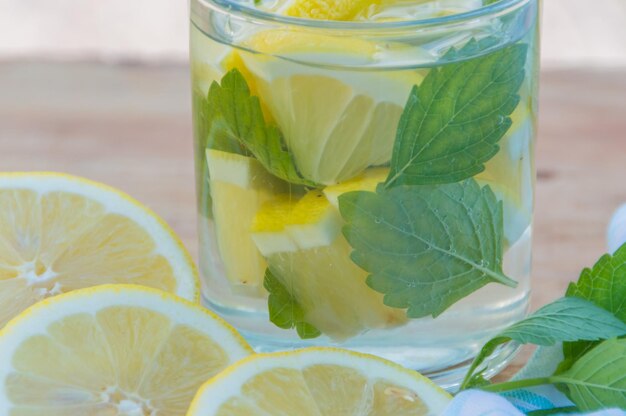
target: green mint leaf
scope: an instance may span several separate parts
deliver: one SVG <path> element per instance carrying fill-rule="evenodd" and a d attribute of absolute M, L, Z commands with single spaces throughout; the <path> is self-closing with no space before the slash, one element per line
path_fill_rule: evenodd
<path fill-rule="evenodd" d="M 626 323 L 626 244 L 618 249 L 613 255 L 607 254 L 601 257 L 591 269 L 585 268 L 582 272 L 577 283 L 570 283 L 566 295 L 586 299 L 614 314 L 618 318 Z M 580 357 L 597 344 L 585 341 L 572 343 L 563 343 L 564 361 L 560 364 L 558 372 L 564 371 Z"/>
<path fill-rule="evenodd" d="M 601 257 L 598 261 L 591 269 L 585 268 L 582 272 L 577 283 L 571 283 L 568 288 L 566 296 L 573 296 L 589 300 L 612 313 L 621 320 L 626 322 L 626 244 L 618 249 L 613 255 L 607 254 Z"/>
<path fill-rule="evenodd" d="M 550 378 L 553 383 L 559 383 L 566 385 L 566 395 L 583 411 L 590 411 L 613 407 L 626 408 L 626 339 L 611 339 L 603 342 L 589 351 L 576 361 L 569 370 L 559 375 Z"/>
<path fill-rule="evenodd" d="M 259 98 L 251 95 L 250 90 L 242 74 L 236 69 L 232 69 L 222 79 L 220 84 L 214 82 L 209 89 L 208 98 L 208 105 L 212 112 L 213 124 L 213 144 L 209 145 L 220 150 L 240 152 L 241 145 L 255 156 L 270 173 L 290 183 L 311 186 L 316 186 L 316 184 L 302 177 L 299 173 L 290 154 L 284 147 L 283 137 L 276 126 L 265 122 Z"/>
<path fill-rule="evenodd" d="M 321 333 L 312 325 L 306 322 L 304 318 L 304 312 L 298 303 L 278 279 L 274 275 L 268 268 L 264 278 L 264 288 L 269 292 L 268 301 L 268 306 L 270 321 L 280 328 L 285 329 L 289 329 L 296 328 L 298 334 L 302 339 L 306 339 L 318 337 Z"/>
<path fill-rule="evenodd" d="M 384 303 L 390 307 L 407 308 L 407 317 L 418 318 L 430 315 L 436 317 L 456 302 L 490 282 L 500 282 L 513 287 L 517 284 L 502 273 L 502 206 L 488 186 L 481 188 L 475 180 L 470 179 L 461 183 L 436 186 L 403 186 L 387 189 L 380 186 L 376 193 L 363 191 L 350 192 L 339 196 L 339 207 L 346 224 L 343 229 L 344 235 L 353 248 L 352 259 L 359 266 L 370 273 L 366 283 L 373 289 L 384 294 Z"/>
<path fill-rule="evenodd" d="M 478 377 L 482 378 L 482 371 L 472 374 L 484 360 L 492 354 L 498 346 L 507 342 L 514 341 L 524 345 L 529 343 L 542 346 L 549 346 L 559 342 L 585 340 L 602 340 L 626 334 L 626 325 L 612 314 L 590 302 L 583 299 L 571 297 L 563 297 L 539 309 L 528 317 L 512 325 L 485 344 L 470 367 L 462 388 L 466 388 L 474 386 Z"/>
<path fill-rule="evenodd" d="M 499 150 L 498 142 L 510 127 L 512 123 L 509 116 L 517 106 L 520 99 L 518 92 L 525 75 L 524 67 L 527 53 L 527 44 L 516 44 L 481 57 L 432 69 L 419 87 L 413 87 L 399 123 L 391 161 L 390 172 L 385 184 L 386 188 L 405 184 L 416 185 L 452 183 L 474 176 L 484 170 L 484 163 L 494 156 Z M 445 58 L 456 57 L 480 50 L 483 44 L 490 44 L 492 40 L 486 39 L 479 42 L 473 40 L 459 50 L 451 50 Z"/>

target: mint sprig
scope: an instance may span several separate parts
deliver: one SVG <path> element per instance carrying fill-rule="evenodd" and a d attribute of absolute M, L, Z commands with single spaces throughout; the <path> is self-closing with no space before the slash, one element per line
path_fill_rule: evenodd
<path fill-rule="evenodd" d="M 527 44 L 516 44 L 477 58 L 433 68 L 419 87 L 413 88 L 399 123 L 391 160 L 391 168 L 385 186 L 439 184 L 457 182 L 473 176 L 484 170 L 484 163 L 494 156 L 499 150 L 498 142 L 510 127 L 512 122 L 509 116 L 517 106 L 520 99 L 518 92 L 525 75 L 524 67 L 527 53 Z M 490 38 L 480 41 L 472 40 L 459 50 L 451 49 L 444 58 L 448 59 L 477 53 L 492 42 Z"/>
<path fill-rule="evenodd" d="M 481 188 L 475 180 L 469 179 L 461 183 L 435 186 L 403 186 L 385 190 L 380 185 L 377 192 L 355 191 L 339 196 L 339 207 L 346 224 L 343 230 L 344 235 L 353 248 L 352 258 L 355 263 L 370 273 L 366 283 L 375 290 L 384 294 L 384 303 L 390 307 L 407 308 L 407 317 L 417 318 L 429 315 L 436 317 L 454 303 L 490 282 L 499 282 L 513 287 L 517 284 L 502 273 L 502 206 L 488 186 Z"/>
<path fill-rule="evenodd" d="M 270 173 L 292 184 L 311 186 L 317 185 L 313 182 L 303 177 L 298 171 L 291 155 L 284 145 L 284 140 L 278 127 L 265 121 L 260 102 L 258 97 L 251 95 L 249 87 L 243 75 L 236 69 L 232 69 L 221 79 L 221 83 L 213 82 L 208 93 L 208 103 L 211 113 L 212 124 L 208 146 L 220 150 L 235 152 L 248 151 L 257 158 Z"/>
<path fill-rule="evenodd" d="M 305 320 L 303 310 L 297 301 L 268 268 L 266 271 L 264 279 L 264 288 L 269 292 L 268 301 L 268 308 L 270 321 L 280 328 L 285 329 L 290 329 L 295 328 L 300 338 L 305 339 L 313 338 L 317 337 L 321 334 L 319 330 Z"/>
<path fill-rule="evenodd" d="M 500 392 L 553 383 L 562 390 L 581 412 L 613 407 L 626 408 L 626 323 L 623 318 L 623 301 L 618 295 L 626 282 L 626 275 L 623 271 L 626 266 L 626 243 L 613 256 L 605 255 L 590 269 L 585 269 L 577 282 L 570 285 L 568 295 L 574 294 L 588 298 L 568 296 L 543 307 L 527 318 L 513 325 L 486 343 L 470 368 L 460 389 L 477 388 L 493 392 Z M 532 343 L 538 345 L 552 345 L 557 342 L 585 345 L 561 363 L 554 374 L 548 376 L 491 384 L 483 378 L 484 367 L 476 372 L 486 357 L 493 353 L 498 345 L 512 340 L 521 343 Z"/>
<path fill-rule="evenodd" d="M 564 297 L 544 306 L 528 317 L 512 325 L 487 342 L 473 362 L 461 386 L 461 389 L 484 385 L 483 370 L 473 373 L 498 346 L 514 340 L 520 344 L 533 344 L 543 346 L 551 346 L 558 342 L 586 340 L 591 341 L 602 340 L 623 335 L 626 335 L 626 324 L 607 311 L 584 299 L 569 297 Z"/>
<path fill-rule="evenodd" d="M 524 379 L 479 387 L 484 391 L 500 392 L 541 385 L 554 384 L 563 390 L 571 401 L 575 404 L 578 411 L 591 411 L 609 408 L 626 408 L 626 339 L 617 339 L 613 338 L 604 341 L 586 353 L 575 362 L 569 370 L 563 373 L 546 377 Z"/>
<path fill-rule="evenodd" d="M 626 244 L 617 250 L 613 255 L 606 254 L 600 258 L 592 268 L 585 268 L 580 275 L 578 282 L 570 284 L 565 295 L 586 299 L 612 313 L 626 323 Z M 582 341 L 563 344 L 564 361 L 559 365 L 559 371 L 565 371 L 580 357 L 593 347 L 597 343 Z"/>

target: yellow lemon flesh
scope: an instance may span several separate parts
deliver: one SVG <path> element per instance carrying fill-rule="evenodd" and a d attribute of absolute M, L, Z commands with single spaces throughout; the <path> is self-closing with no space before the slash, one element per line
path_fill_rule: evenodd
<path fill-rule="evenodd" d="M 333 186 L 324 187 L 323 191 L 327 199 L 335 208 L 339 209 L 339 198 L 342 194 L 353 191 L 364 191 L 375 192 L 377 186 L 385 181 L 389 173 L 389 168 L 378 167 L 380 168 L 370 168 L 358 176 L 352 179 Z"/>
<path fill-rule="evenodd" d="M 356 20 L 370 9 L 379 7 L 383 1 L 381 0 L 296 0 L 287 4 L 283 12 L 287 16 L 325 20 L 349 21 Z"/>
<path fill-rule="evenodd" d="M 422 416 L 439 415 L 450 401 L 450 395 L 417 372 L 405 369 L 393 363 L 374 356 L 337 349 L 325 348 L 311 348 L 284 353 L 259 354 L 240 361 L 203 385 L 198 392 L 190 408 L 189 416 L 247 416 L 251 415 L 354 416 Z"/>
<path fill-rule="evenodd" d="M 461 2 L 442 2 L 434 0 L 289 0 L 276 4 L 272 4 L 271 11 L 294 17 L 324 20 L 347 21 L 395 21 L 425 19 L 450 15 L 469 11 L 483 6 L 482 0 L 465 0 Z"/>
<path fill-rule="evenodd" d="M 313 33 L 284 29 L 256 32 L 242 43 L 258 53 L 236 52 L 224 62 L 225 70 L 235 68 L 243 74 L 253 94 L 258 95 L 267 119 L 277 124 L 301 174 L 315 183 L 332 185 L 354 177 L 369 167 L 387 163 L 390 159 L 398 123 L 411 88 L 422 81 L 424 73 L 416 70 L 404 70 L 389 72 L 374 70 L 356 71 L 340 67 L 351 66 L 366 67 L 380 61 L 382 56 L 397 53 L 400 46 L 390 43 L 383 48 L 375 43 L 359 39 L 335 37 Z M 317 62 L 317 67 L 306 63 Z M 327 64 L 327 69 L 318 64 Z"/>
<path fill-rule="evenodd" d="M 104 285 L 98 287 L 79 290 L 43 301 L 30 308 L 9 323 L 0 333 L 0 414 L 14 416 L 153 415 L 174 416 L 185 415 L 195 392 L 202 383 L 232 363 L 248 355 L 251 351 L 243 339 L 222 320 L 201 307 L 162 291 L 134 285 Z"/>
<path fill-rule="evenodd" d="M 405 311 L 388 307 L 383 304 L 383 296 L 367 286 L 366 281 L 367 273 L 352 262 L 350 255 L 352 249 L 341 233 L 343 222 L 337 209 L 332 205 L 321 191 L 314 190 L 298 200 L 286 195 L 282 198 L 266 203 L 253 221 L 252 237 L 260 251 L 265 257 L 271 271 L 302 307 L 305 320 L 327 335 L 341 341 L 370 329 L 398 326 L 406 321 Z"/>
<path fill-rule="evenodd" d="M 197 300 L 199 296 L 197 273 L 189 255 L 171 229 L 153 213 L 129 197 L 114 189 L 91 181 L 59 174 L 25 173 L 0 175 L 0 281 L 0 327 L 24 309 L 41 299 L 76 289 L 108 283 L 129 283 L 145 285 L 171 292 L 190 300 Z"/>

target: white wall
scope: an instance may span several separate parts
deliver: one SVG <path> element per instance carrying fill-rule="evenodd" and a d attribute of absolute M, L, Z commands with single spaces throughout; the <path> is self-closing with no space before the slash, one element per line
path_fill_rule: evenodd
<path fill-rule="evenodd" d="M 187 57 L 187 6 L 185 0 L 0 0 L 0 59 L 27 58 L 130 60 L 150 60 L 182 61 Z M 544 0 L 543 37 L 544 66 L 593 65 L 615 66 L 626 65 L 626 0 Z"/>

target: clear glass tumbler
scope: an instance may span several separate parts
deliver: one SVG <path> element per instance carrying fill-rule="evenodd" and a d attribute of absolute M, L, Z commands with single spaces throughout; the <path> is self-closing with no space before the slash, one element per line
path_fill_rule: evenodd
<path fill-rule="evenodd" d="M 327 21 L 289 17 L 250 4 L 223 0 L 191 0 L 191 64 L 201 266 L 204 302 L 235 326 L 259 352 L 315 345 L 333 345 L 376 354 L 425 373 L 443 385 L 454 385 L 486 339 L 526 314 L 528 308 L 534 177 L 534 142 L 537 106 L 539 1 L 535 0 L 505 0 L 410 20 L 385 16 L 357 21 Z M 514 346 L 506 346 L 491 358 L 492 374 L 513 354 Z M 429 1 L 433 8 L 452 1 Z"/>

